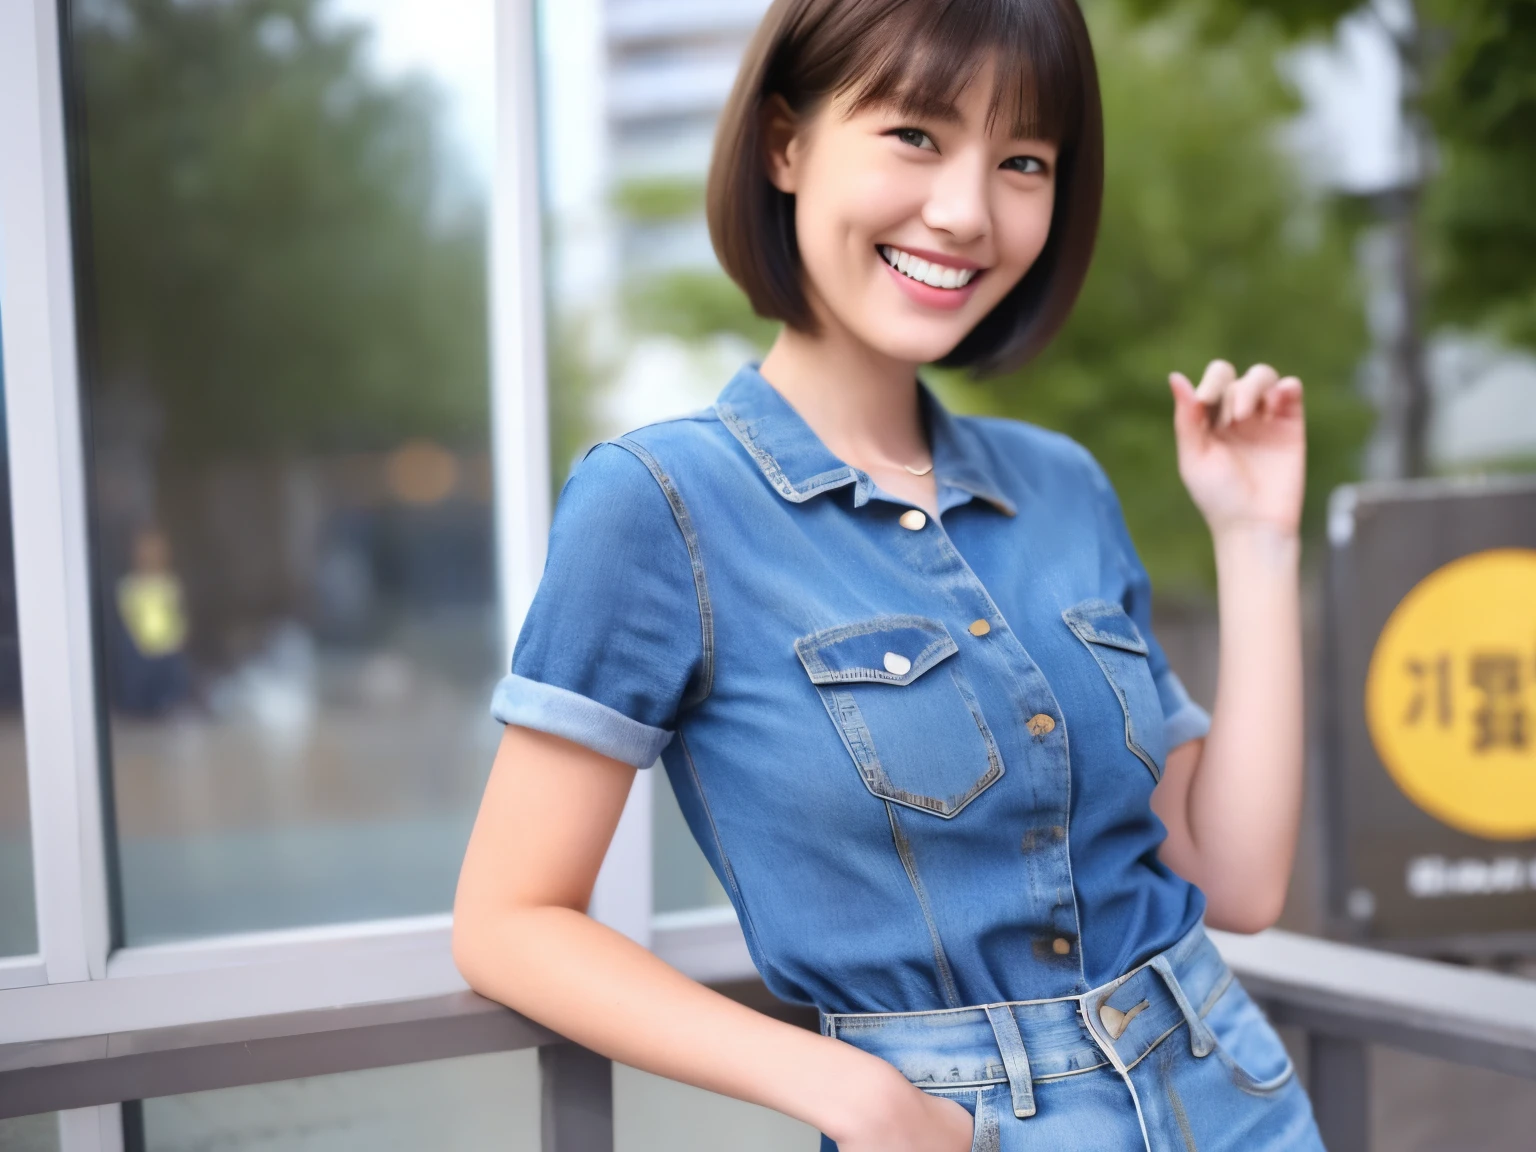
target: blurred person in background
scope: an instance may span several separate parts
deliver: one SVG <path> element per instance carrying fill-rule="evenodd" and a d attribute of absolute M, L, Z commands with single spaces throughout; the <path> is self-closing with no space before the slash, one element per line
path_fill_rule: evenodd
<path fill-rule="evenodd" d="M 187 698 L 191 681 L 185 649 L 188 629 L 181 581 L 174 572 L 169 541 L 164 532 L 154 525 L 141 529 L 133 540 L 131 567 L 117 582 L 115 601 L 118 613 L 118 672 L 113 681 L 114 704 L 124 712 L 146 716 L 162 716 Z"/>
<path fill-rule="evenodd" d="M 1281 1150 L 1322 1148 L 1309 1105 L 1279 1038 L 1215 952 L 1203 925 L 1256 932 L 1279 916 L 1295 847 L 1301 793 L 1302 717 L 1297 562 L 1305 457 L 1300 380 L 1213 360 L 1200 382 L 1169 376 L 1180 473 L 1215 542 L 1222 661 L 1214 716 L 1191 701 L 1150 630 L 1150 585 L 1102 468 L 1075 442 L 1020 421 L 953 417 L 916 375 L 925 363 L 1004 373 L 1036 356 L 1066 320 L 1089 266 L 1103 189 L 1103 136 L 1093 49 L 1074 0 L 777 0 L 748 51 L 716 139 L 708 208 L 716 253 L 760 314 L 784 324 L 765 360 L 742 368 L 710 409 L 598 445 L 572 474 L 557 507 L 546 571 L 492 710 L 507 726 L 462 870 L 455 912 L 455 956 L 470 985 L 613 1059 L 782 1111 L 818 1127 L 841 1152 L 1174 1148 Z M 661 757 L 691 828 L 733 902 L 757 966 L 776 995 L 820 1010 L 820 1037 L 759 1015 L 692 982 L 584 912 L 635 773 Z"/>

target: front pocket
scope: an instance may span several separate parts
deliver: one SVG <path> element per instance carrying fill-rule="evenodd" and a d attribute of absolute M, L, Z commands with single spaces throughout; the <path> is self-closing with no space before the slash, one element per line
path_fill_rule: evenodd
<path fill-rule="evenodd" d="M 1121 606 L 1109 601 L 1096 599 L 1082 602 L 1064 611 L 1061 617 L 1084 644 L 1104 673 L 1121 704 L 1125 720 L 1126 747 L 1142 760 L 1156 781 L 1160 780 L 1167 753 L 1163 713 L 1158 692 L 1149 667 L 1147 644 Z"/>
<path fill-rule="evenodd" d="M 970 1152 L 999 1152 L 1000 1146 L 999 1116 L 995 1099 L 999 1093 L 1009 1091 L 1006 1084 L 999 1087 L 969 1089 L 960 1091 L 926 1087 L 922 1089 L 926 1093 L 954 1101 L 972 1113 L 973 1129 Z"/>
<path fill-rule="evenodd" d="M 1286 1048 L 1263 1012 L 1234 977 L 1203 1018 L 1217 1040 L 1216 1052 L 1232 1073 L 1234 1081 L 1241 1089 L 1255 1095 L 1268 1095 L 1285 1086 L 1294 1075 L 1294 1066 Z"/>
<path fill-rule="evenodd" d="M 959 649 L 941 622 L 912 615 L 889 615 L 817 632 L 796 641 L 795 650 L 869 791 L 877 797 L 950 819 L 1003 774 L 1003 765 L 992 734 L 981 713 L 974 691 L 953 658 Z"/>

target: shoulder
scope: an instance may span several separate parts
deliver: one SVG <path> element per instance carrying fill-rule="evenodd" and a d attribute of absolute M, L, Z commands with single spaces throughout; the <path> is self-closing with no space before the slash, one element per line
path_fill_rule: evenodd
<path fill-rule="evenodd" d="M 678 510 L 677 476 L 681 472 L 708 466 L 710 458 L 726 456 L 730 439 L 712 410 L 707 409 L 646 425 L 593 445 L 573 468 L 561 492 L 557 508 L 556 527 L 563 521 L 579 520 L 586 527 L 606 526 L 619 533 L 636 533 L 654 529 L 661 520 L 673 520 Z"/>
<path fill-rule="evenodd" d="M 985 453 L 994 468 L 1014 482 L 1031 491 L 1056 493 L 1073 490 L 1100 495 L 1109 491 L 1108 481 L 1102 468 L 1087 448 L 1066 434 L 1016 419 L 991 416 L 956 416 L 955 420 L 976 450 Z"/>

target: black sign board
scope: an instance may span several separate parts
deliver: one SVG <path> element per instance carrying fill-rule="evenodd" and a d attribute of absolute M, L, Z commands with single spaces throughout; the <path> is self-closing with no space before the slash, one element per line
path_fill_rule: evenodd
<path fill-rule="evenodd" d="M 1329 518 L 1330 559 L 1324 650 L 1324 822 L 1328 847 L 1327 896 L 1330 929 L 1339 936 L 1417 952 L 1472 955 L 1536 951 L 1536 481 L 1423 481 L 1346 487 L 1334 493 Z"/>

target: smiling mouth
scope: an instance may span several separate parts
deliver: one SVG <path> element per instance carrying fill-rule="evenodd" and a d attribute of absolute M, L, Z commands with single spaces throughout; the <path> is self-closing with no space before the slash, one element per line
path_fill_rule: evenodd
<path fill-rule="evenodd" d="M 879 245 L 878 251 L 882 259 L 895 270 L 908 278 L 938 289 L 956 290 L 966 287 L 982 270 L 957 268 L 925 260 L 903 250 L 887 245 Z"/>

